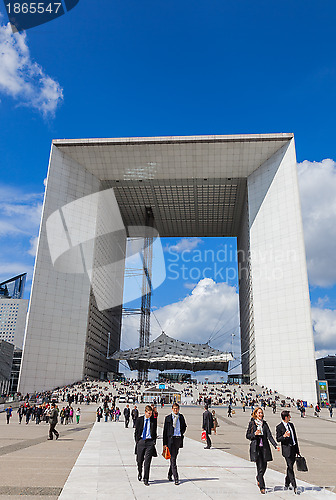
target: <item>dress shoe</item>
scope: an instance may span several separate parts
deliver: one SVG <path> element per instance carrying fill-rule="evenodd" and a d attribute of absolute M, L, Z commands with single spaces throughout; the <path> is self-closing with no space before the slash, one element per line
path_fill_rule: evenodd
<path fill-rule="evenodd" d="M 207 446 L 205 447 L 203 448 L 205 449 L 209 449 L 211 448 Z"/>
<path fill-rule="evenodd" d="M 142 476 L 139 472 L 138 474 L 138 480 L 141 481 L 142 480 Z"/>
<path fill-rule="evenodd" d="M 59 438 L 59 434 L 56 435 L 56 440 L 60 439 Z"/>
<path fill-rule="evenodd" d="M 173 480 L 172 476 L 168 475 L 168 479 L 169 481 L 173 481 Z"/>
<path fill-rule="evenodd" d="M 178 479 L 175 480 L 175 485 L 179 485 L 180 484 Z"/>
<path fill-rule="evenodd" d="M 149 481 L 148 480 L 144 480 L 144 484 L 145 486 L 149 486 Z"/>
<path fill-rule="evenodd" d="M 294 494 L 300 494 L 300 493 L 297 488 L 296 486 L 294 489 Z"/>
<path fill-rule="evenodd" d="M 260 489 L 260 493 L 263 494 L 265 494 L 265 489 Z"/>

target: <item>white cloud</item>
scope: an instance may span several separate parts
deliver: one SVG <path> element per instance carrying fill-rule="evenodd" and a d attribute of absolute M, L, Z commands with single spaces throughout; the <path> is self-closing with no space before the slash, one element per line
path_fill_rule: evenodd
<path fill-rule="evenodd" d="M 311 162 L 305 161 L 298 166 L 299 184 L 301 199 L 304 234 L 306 249 L 309 280 L 310 284 L 322 287 L 328 287 L 333 286 L 336 282 L 336 267 L 334 263 L 336 249 L 336 163 L 332 160 L 326 159 L 321 162 Z"/>
<path fill-rule="evenodd" d="M 42 202 L 35 199 L 30 203 L 23 203 L 19 198 L 19 202 L 10 202 L 0 203 L 0 236 L 13 235 L 21 235 L 32 236 L 36 234 L 40 223 L 42 207 Z"/>
<path fill-rule="evenodd" d="M 9 24 L 0 26 L 0 92 L 9 95 L 18 100 L 20 104 L 31 107 L 38 110 L 45 116 L 54 114 L 55 110 L 63 98 L 63 91 L 59 83 L 54 80 L 49 76 L 45 74 L 41 66 L 32 60 L 27 46 L 25 33 L 13 33 Z"/>
<path fill-rule="evenodd" d="M 325 309 L 313 307 L 312 310 L 312 318 L 314 334 L 315 346 L 318 356 L 322 355 L 332 354 L 336 354 L 336 310 L 330 309 Z"/>
<path fill-rule="evenodd" d="M 193 290 L 197 285 L 197 283 L 191 283 L 187 282 L 183 284 L 184 288 L 191 290 Z"/>
<path fill-rule="evenodd" d="M 36 256 L 38 240 L 38 237 L 34 237 L 30 239 L 30 245 L 31 245 L 28 251 L 28 254 L 34 257 Z"/>
<path fill-rule="evenodd" d="M 166 251 L 171 251 L 179 253 L 181 253 L 185 251 L 188 252 L 196 248 L 201 243 L 203 243 L 202 239 L 198 238 L 183 238 L 176 245 L 168 246 L 168 244 L 165 248 Z"/>
<path fill-rule="evenodd" d="M 43 193 L 38 193 L 24 192 L 20 189 L 16 189 L 10 186 L 0 185 L 0 246 L 1 250 L 0 259 L 0 280 L 25 272 L 32 275 L 33 263 L 31 256 L 35 257 L 36 251 L 37 237 L 41 217 L 42 201 Z"/>
<path fill-rule="evenodd" d="M 194 343 L 205 343 L 212 334 L 214 340 L 209 342 L 210 346 L 218 349 L 231 351 L 231 333 L 235 332 L 233 347 L 235 358 L 240 354 L 240 346 L 238 310 L 238 295 L 235 287 L 230 286 L 225 283 L 217 283 L 211 279 L 206 278 L 200 281 L 189 295 L 180 301 L 155 310 L 155 315 L 166 334 L 176 339 Z M 138 347 L 139 343 L 139 316 L 124 316 L 123 321 L 121 343 L 121 349 L 125 350 Z M 210 380 L 217 380 L 225 374 L 214 372 L 199 372 L 196 379 L 204 381 L 205 377 Z M 151 340 L 155 339 L 162 331 L 152 313 L 151 318 Z M 137 376 L 136 371 L 130 371 L 127 367 L 127 363 L 123 362 L 119 369 L 132 379 Z M 157 372 L 151 371 L 150 377 L 153 381 Z M 235 361 L 233 365 L 237 365 L 240 361 Z M 237 372 L 238 368 L 233 371 Z"/>
<path fill-rule="evenodd" d="M 5 220 L 1 220 L 0 218 L 0 237 L 3 236 L 14 234 L 18 234 L 19 233 L 23 234 L 25 233 L 21 230 L 14 224 Z M 1 203 L 0 205 L 0 210 L 1 208 Z"/>
<path fill-rule="evenodd" d="M 215 348 L 231 350 L 231 331 L 236 332 L 235 345 L 236 349 L 239 342 L 238 333 L 238 296 L 236 288 L 224 283 L 217 283 L 207 277 L 199 282 L 189 295 L 182 300 L 165 306 L 156 310 L 155 315 L 166 334 L 180 340 L 197 343 L 204 343 L 212 334 L 214 340 L 209 343 Z M 122 337 L 123 349 L 133 348 L 138 345 L 139 316 L 126 316 L 123 320 L 123 326 Z M 153 314 L 151 315 L 151 324 L 152 340 L 160 334 L 161 330 Z"/>
<path fill-rule="evenodd" d="M 323 296 L 325 297 L 319 297 L 317 301 L 317 306 L 320 308 L 324 308 L 324 306 L 330 302 L 330 300 L 328 296 Z"/>
<path fill-rule="evenodd" d="M 0 262 L 0 281 L 3 281 L 10 278 L 10 277 L 18 275 L 27 272 L 27 264 L 23 262 L 11 261 L 13 262 Z"/>

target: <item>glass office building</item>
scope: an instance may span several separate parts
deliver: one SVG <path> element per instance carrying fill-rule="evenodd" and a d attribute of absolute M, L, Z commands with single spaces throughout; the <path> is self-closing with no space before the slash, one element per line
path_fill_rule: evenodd
<path fill-rule="evenodd" d="M 0 339 L 10 343 L 21 349 L 22 349 L 23 345 L 24 336 L 28 305 L 28 299 L 22 299 L 26 280 L 26 273 L 24 273 L 0 283 Z"/>
<path fill-rule="evenodd" d="M 22 274 L 0 283 L 0 299 L 22 299 L 24 291 L 27 273 Z"/>

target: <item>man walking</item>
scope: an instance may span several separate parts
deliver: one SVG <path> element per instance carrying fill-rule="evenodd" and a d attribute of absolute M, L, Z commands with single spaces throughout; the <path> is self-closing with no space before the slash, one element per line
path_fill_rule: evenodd
<path fill-rule="evenodd" d="M 19 424 L 21 424 L 23 416 L 23 405 L 21 405 L 17 411 L 19 419 Z"/>
<path fill-rule="evenodd" d="M 206 433 L 207 447 L 206 445 L 205 449 L 210 449 L 212 444 L 210 437 L 212 429 L 213 429 L 213 418 L 211 413 L 208 409 L 207 405 L 204 406 L 203 420 L 202 431 L 203 429 Z"/>
<path fill-rule="evenodd" d="M 135 425 L 135 433 L 134 435 L 136 444 L 135 449 L 135 453 L 137 457 L 138 473 L 138 480 L 142 481 L 142 469 L 144 464 L 144 469 L 143 482 L 147 487 L 149 484 L 149 477 L 151 461 L 153 456 L 156 457 L 157 455 L 155 444 L 157 436 L 157 419 L 153 418 L 152 413 L 152 408 L 149 406 L 145 406 L 145 415 L 137 418 Z"/>
<path fill-rule="evenodd" d="M 128 404 L 127 404 L 124 410 L 123 415 L 124 413 L 125 424 L 125 428 L 128 428 L 129 423 L 130 419 L 130 409 Z"/>
<path fill-rule="evenodd" d="M 134 407 L 131 413 L 133 423 L 133 427 L 134 429 L 136 425 L 136 421 L 139 415 L 139 413 L 137 407 L 138 406 L 134 406 Z"/>
<path fill-rule="evenodd" d="M 39 405 L 36 409 L 35 423 L 38 425 L 39 424 L 40 424 L 43 412 L 42 405 Z"/>
<path fill-rule="evenodd" d="M 285 410 L 281 412 L 282 422 L 276 426 L 276 440 L 281 443 L 282 454 L 286 461 L 287 466 L 287 470 L 285 480 L 285 488 L 288 489 L 291 484 L 294 489 L 294 493 L 298 494 L 297 493 L 297 486 L 293 468 L 295 461 L 296 454 L 300 454 L 299 449 L 296 433 L 294 426 L 290 421 L 291 416 L 289 410 Z"/>
<path fill-rule="evenodd" d="M 49 431 L 49 440 L 53 440 L 53 435 L 54 433 L 56 437 L 56 441 L 59 437 L 59 433 L 58 433 L 55 428 L 58 421 L 58 411 L 54 402 L 51 405 L 51 410 L 49 418 L 49 426 L 50 424 Z"/>
<path fill-rule="evenodd" d="M 186 423 L 183 415 L 179 411 L 179 404 L 175 402 L 172 406 L 172 413 L 166 416 L 165 419 L 163 433 L 163 445 L 164 449 L 168 447 L 171 456 L 170 459 L 170 467 L 168 473 L 168 480 L 172 481 L 174 477 L 175 486 L 179 484 L 179 480 L 176 461 L 180 448 L 183 448 L 183 440 L 186 429 Z"/>
<path fill-rule="evenodd" d="M 11 423 L 10 422 L 10 418 L 12 417 L 12 412 L 13 410 L 11 405 L 5 409 L 6 414 L 7 424 Z"/>

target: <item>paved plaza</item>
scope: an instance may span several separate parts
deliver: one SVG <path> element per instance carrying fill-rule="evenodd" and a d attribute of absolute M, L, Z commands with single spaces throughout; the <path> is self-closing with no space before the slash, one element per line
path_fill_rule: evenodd
<path fill-rule="evenodd" d="M 170 494 L 177 498 L 189 499 L 224 498 L 261 498 L 255 480 L 255 465 L 248 460 L 249 443 L 244 436 L 250 416 L 249 409 L 245 413 L 238 407 L 233 418 L 229 420 L 225 407 L 215 407 L 220 426 L 217 435 L 213 437 L 213 449 L 205 450 L 200 440 L 202 407 L 181 407 L 181 412 L 185 415 L 188 425 L 186 442 L 178 460 L 181 483 L 178 487 L 167 481 L 168 464 L 160 454 L 162 450 L 162 425 L 164 416 L 170 412 L 170 407 L 159 408 L 159 423 L 157 448 L 159 456 L 153 459 L 149 487 L 138 481 L 135 462 L 133 432 L 132 428 L 125 429 L 123 421 L 94 423 L 97 404 L 81 405 L 82 412 L 81 423 L 57 427 L 61 434 L 58 441 L 47 441 L 47 424 L 18 424 L 15 413 L 10 425 L 5 425 L 5 414 L 0 415 L 1 440 L 0 445 L 0 465 L 1 469 L 0 498 L 17 499 L 27 496 L 46 500 L 59 498 L 63 500 L 80 498 L 90 500 L 117 497 L 124 499 L 138 499 L 155 498 Z M 297 473 L 298 483 L 303 498 L 335 498 L 331 491 L 335 483 L 334 462 L 336 447 L 336 421 L 329 420 L 327 411 L 323 410 L 319 419 L 313 417 L 312 410 L 308 410 L 308 417 L 301 419 L 298 412 L 292 408 L 293 421 L 296 427 L 302 454 L 307 458 L 309 473 Z M 270 464 L 265 476 L 268 494 L 276 498 L 292 498 L 293 492 L 283 490 L 285 465 L 281 452 L 272 450 L 274 461 Z M 267 409 L 265 418 L 273 431 L 280 418 L 279 409 L 274 416 L 271 409 Z"/>

